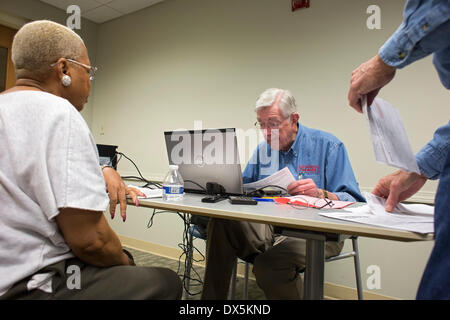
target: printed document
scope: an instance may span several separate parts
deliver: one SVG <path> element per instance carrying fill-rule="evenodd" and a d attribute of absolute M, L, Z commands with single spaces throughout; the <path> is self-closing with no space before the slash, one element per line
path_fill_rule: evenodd
<path fill-rule="evenodd" d="M 413 153 L 404 127 L 398 110 L 388 102 L 380 98 L 376 98 L 369 109 L 367 105 L 366 97 L 362 98 L 363 112 L 369 125 L 371 137 L 375 154 L 376 161 L 385 164 L 402 169 L 406 171 L 420 173 L 415 157 Z"/>
<path fill-rule="evenodd" d="M 266 178 L 259 180 L 255 182 L 245 184 L 242 186 L 246 189 L 255 189 L 255 190 L 266 187 L 271 186 L 278 186 L 286 190 L 287 190 L 288 185 L 295 181 L 296 181 L 291 172 L 287 167 L 280 170 Z"/>
<path fill-rule="evenodd" d="M 368 204 L 358 207 L 346 208 L 337 212 L 330 212 L 320 211 L 319 215 L 337 219 L 360 223 L 415 232 L 423 234 L 434 232 L 434 207 L 422 204 L 398 204 L 395 208 L 392 213 L 384 211 L 386 199 L 378 197 L 370 193 L 365 192 L 365 197 Z"/>

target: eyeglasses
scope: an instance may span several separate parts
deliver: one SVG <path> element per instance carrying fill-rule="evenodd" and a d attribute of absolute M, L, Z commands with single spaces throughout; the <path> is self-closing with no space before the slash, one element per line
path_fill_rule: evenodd
<path fill-rule="evenodd" d="M 283 121 L 279 122 L 280 121 L 273 121 L 269 120 L 269 121 L 265 123 L 261 123 L 257 121 L 254 124 L 255 127 L 259 129 L 263 129 L 263 130 L 268 128 L 272 130 L 277 129 L 280 127 Z"/>
<path fill-rule="evenodd" d="M 93 81 L 96 73 L 98 69 L 97 67 L 91 66 L 84 64 L 72 59 L 68 58 L 66 58 L 66 60 L 75 64 L 82 66 L 88 70 L 89 76 L 90 81 Z M 56 62 L 52 64 L 49 66 L 53 67 L 56 65 Z"/>

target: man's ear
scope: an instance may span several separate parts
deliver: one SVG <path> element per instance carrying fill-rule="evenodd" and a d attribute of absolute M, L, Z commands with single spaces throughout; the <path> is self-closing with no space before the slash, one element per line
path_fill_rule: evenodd
<path fill-rule="evenodd" d="M 298 122 L 299 118 L 299 114 L 295 112 L 296 113 L 291 114 L 291 121 L 296 124 Z"/>

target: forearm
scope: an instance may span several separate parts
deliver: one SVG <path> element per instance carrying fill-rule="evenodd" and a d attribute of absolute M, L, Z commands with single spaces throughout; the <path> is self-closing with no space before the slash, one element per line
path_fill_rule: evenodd
<path fill-rule="evenodd" d="M 131 265 L 132 262 L 124 252 L 120 241 L 115 233 L 111 230 L 98 235 L 95 241 L 84 247 L 75 247 L 71 248 L 75 256 L 76 256 L 81 260 L 87 263 L 95 266 L 104 267 L 118 265 Z"/>
<path fill-rule="evenodd" d="M 435 132 L 432 140 L 430 141 L 417 153 L 416 158 L 419 167 L 422 174 L 426 176 L 430 179 L 438 179 L 442 171 L 448 152 L 450 152 L 450 122 L 445 125 L 438 128 Z"/>
<path fill-rule="evenodd" d="M 448 46 L 448 39 L 443 35 L 448 34 L 450 27 L 449 21 L 450 11 L 450 4 L 446 1 L 423 1 L 419 3 L 410 0 L 406 6 L 404 16 L 404 20 L 396 31 L 379 50 L 378 54 L 383 61 L 388 65 L 398 68 L 402 68 L 434 52 L 436 52 Z"/>
<path fill-rule="evenodd" d="M 97 266 L 129 265 L 131 262 L 123 251 L 122 246 L 118 237 L 110 227 L 105 218 L 103 212 L 96 212 L 70 208 L 65 208 L 60 210 L 56 220 L 66 242 L 76 257 L 85 262 Z"/>

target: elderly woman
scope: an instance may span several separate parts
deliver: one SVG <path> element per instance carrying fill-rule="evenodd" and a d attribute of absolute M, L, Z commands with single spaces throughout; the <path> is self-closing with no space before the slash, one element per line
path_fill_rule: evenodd
<path fill-rule="evenodd" d="M 12 57 L 18 79 L 15 86 L 0 95 L 0 197 L 2 205 L 0 212 L 0 299 L 176 299 L 181 297 L 181 283 L 175 272 L 165 268 L 135 267 L 132 259 L 123 249 L 117 236 L 109 226 L 103 213 L 107 208 L 109 201 L 105 188 L 105 181 L 100 168 L 94 140 L 80 113 L 89 96 L 90 87 L 96 68 L 91 66 L 86 48 L 81 38 L 70 29 L 50 21 L 37 21 L 24 25 L 15 36 L 12 48 Z"/>

